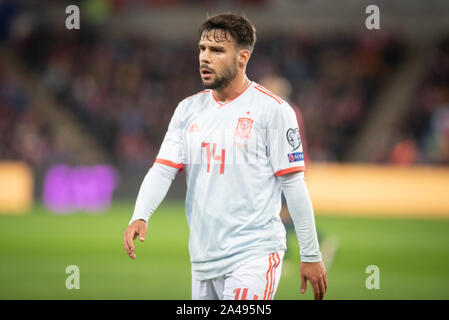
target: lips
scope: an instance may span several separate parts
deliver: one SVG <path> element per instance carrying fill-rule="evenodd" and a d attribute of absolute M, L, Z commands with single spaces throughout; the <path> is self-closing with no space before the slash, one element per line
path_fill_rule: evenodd
<path fill-rule="evenodd" d="M 206 68 L 202 68 L 201 67 L 200 72 L 203 77 L 209 77 L 213 74 L 212 70 Z"/>

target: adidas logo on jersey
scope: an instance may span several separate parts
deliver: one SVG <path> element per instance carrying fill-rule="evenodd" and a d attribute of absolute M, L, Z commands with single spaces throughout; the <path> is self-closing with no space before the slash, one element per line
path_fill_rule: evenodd
<path fill-rule="evenodd" d="M 201 131 L 200 130 L 196 122 L 193 122 L 189 128 L 188 131 L 190 133 L 197 132 Z"/>

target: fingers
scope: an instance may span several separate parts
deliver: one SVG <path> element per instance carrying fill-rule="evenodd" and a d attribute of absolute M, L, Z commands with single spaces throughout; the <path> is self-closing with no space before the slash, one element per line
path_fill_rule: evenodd
<path fill-rule="evenodd" d="M 324 290 L 323 297 L 325 293 L 326 293 L 328 285 L 328 277 L 326 269 L 324 263 L 322 263 L 322 272 L 323 278 Z"/>
<path fill-rule="evenodd" d="M 130 258 L 134 260 L 136 256 L 134 252 L 135 247 L 134 246 L 134 241 L 139 235 L 139 239 L 142 243 L 145 239 L 145 238 L 147 230 L 146 222 L 144 220 L 143 223 L 140 221 L 135 221 L 125 230 L 124 235 L 124 248 Z"/>
<path fill-rule="evenodd" d="M 324 281 L 325 291 L 327 291 L 328 283 L 328 277 L 326 272 L 325 271 L 324 277 Z"/>
<path fill-rule="evenodd" d="M 139 239 L 142 243 L 145 239 L 145 237 L 147 230 L 146 225 L 141 225 L 143 224 L 139 225 L 138 233 L 139 235 Z"/>
<path fill-rule="evenodd" d="M 322 300 L 327 290 L 328 280 L 327 273 L 323 262 L 317 263 L 311 263 L 301 262 L 301 295 L 305 292 L 307 284 L 309 280 L 313 291 L 315 300 Z"/>
<path fill-rule="evenodd" d="M 303 294 L 306 292 L 307 286 L 307 278 L 305 276 L 301 275 L 301 282 L 300 293 Z"/>
<path fill-rule="evenodd" d="M 322 273 L 326 288 L 327 290 L 327 281 L 328 279 L 326 267 L 325 268 L 324 262 L 321 263 L 322 269 Z"/>
<path fill-rule="evenodd" d="M 124 233 L 124 248 L 127 254 L 130 255 L 132 251 L 132 246 L 129 244 L 128 239 L 129 235 L 128 237 L 128 231 L 127 229 Z"/>
<path fill-rule="evenodd" d="M 324 274 L 310 281 L 314 292 L 314 299 L 317 300 L 321 300 L 323 299 L 327 289 L 327 278 L 326 274 Z"/>
<path fill-rule="evenodd" d="M 310 280 L 311 284 L 314 294 L 314 300 L 322 300 L 320 299 L 321 295 L 321 292 L 319 284 L 319 280 L 318 279 Z"/>
<path fill-rule="evenodd" d="M 127 253 L 130 257 L 130 258 L 134 260 L 136 256 L 134 252 L 134 247 L 133 238 L 135 234 L 135 230 L 133 228 L 129 228 L 125 230 L 124 235 L 124 248 Z"/>
<path fill-rule="evenodd" d="M 326 291 L 324 283 L 324 277 L 323 277 L 319 279 L 318 284 L 320 290 L 319 299 L 320 300 L 322 300 L 324 297 L 324 295 Z"/>

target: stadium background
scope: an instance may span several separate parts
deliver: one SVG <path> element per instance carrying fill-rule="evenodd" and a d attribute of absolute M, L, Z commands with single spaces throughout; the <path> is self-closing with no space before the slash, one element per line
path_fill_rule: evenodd
<path fill-rule="evenodd" d="M 140 183 L 155 157 L 173 111 L 179 101 L 201 89 L 197 65 L 197 27 L 206 15 L 226 11 L 243 12 L 256 24 L 258 41 L 248 68 L 248 76 L 281 96 L 301 111 L 308 160 L 307 181 L 315 210 L 320 242 L 329 276 L 328 299 L 449 299 L 449 20 L 449 4 L 444 1 L 372 1 L 172 0 L 7 1 L 0 2 L 0 299 L 190 299 L 190 268 L 187 243 L 188 234 L 183 205 L 185 183 L 183 174 L 178 175 L 166 199 L 150 221 L 148 235 L 144 244 L 136 243 L 137 260 L 131 261 L 123 251 L 122 236 L 131 216 Z M 299 254 L 295 234 L 288 232 L 288 251 L 276 299 L 312 299 L 311 287 L 305 296 L 299 294 Z M 81 12 L 80 30 L 67 30 L 65 7 L 77 3 Z M 380 30 L 367 30 L 365 8 L 374 3 L 380 8 Z M 80 268 L 80 289 L 67 290 L 65 268 L 74 264 Z M 380 289 L 368 289 L 366 267 L 377 265 L 380 272 Z"/>

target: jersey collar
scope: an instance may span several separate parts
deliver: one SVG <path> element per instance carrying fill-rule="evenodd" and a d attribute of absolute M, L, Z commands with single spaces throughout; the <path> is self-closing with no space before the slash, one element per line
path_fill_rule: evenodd
<path fill-rule="evenodd" d="M 213 90 L 210 90 L 210 94 L 212 98 L 215 102 L 217 104 L 218 104 L 217 108 L 220 108 L 234 101 L 244 94 L 244 93 L 248 91 L 248 89 L 252 86 L 253 82 L 254 81 L 250 81 L 250 82 L 245 90 L 238 95 L 238 96 L 231 100 L 226 102 L 227 103 L 220 103 L 216 98 L 213 93 Z"/>

